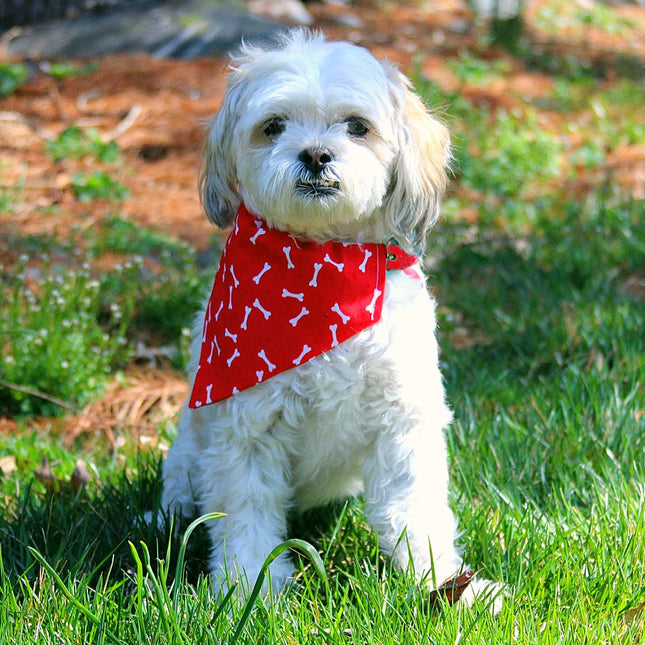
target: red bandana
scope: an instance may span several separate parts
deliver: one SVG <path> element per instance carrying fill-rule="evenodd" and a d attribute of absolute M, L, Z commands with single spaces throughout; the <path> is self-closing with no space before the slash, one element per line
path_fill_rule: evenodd
<path fill-rule="evenodd" d="M 381 316 L 386 270 L 402 269 L 417 277 L 417 258 L 406 253 L 396 244 L 351 244 L 329 241 L 321 244 L 297 238 L 290 234 L 270 228 L 263 220 L 253 215 L 242 205 L 238 212 L 234 229 L 225 246 L 205 315 L 200 360 L 189 405 L 195 408 L 222 400 L 279 373 L 295 367 L 325 352 L 377 322 Z"/>

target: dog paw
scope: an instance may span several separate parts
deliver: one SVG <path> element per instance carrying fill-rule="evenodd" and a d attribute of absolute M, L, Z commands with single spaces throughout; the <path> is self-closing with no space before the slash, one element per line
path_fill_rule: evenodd
<path fill-rule="evenodd" d="M 506 585 L 484 579 L 474 578 L 462 594 L 459 601 L 467 606 L 472 606 L 476 604 L 482 604 L 487 606 L 492 616 L 496 616 L 502 610 L 504 596 L 507 590 Z"/>
<path fill-rule="evenodd" d="M 260 595 L 265 598 L 271 595 L 275 598 L 283 591 L 289 587 L 293 580 L 294 568 L 290 560 L 286 558 L 278 558 L 270 565 L 268 571 L 262 572 L 262 565 L 243 568 L 238 565 L 225 568 L 221 563 L 215 563 L 212 567 L 211 574 L 212 586 L 216 596 L 225 595 L 231 588 L 235 587 L 234 596 L 241 601 L 245 601 L 254 588 L 258 580 L 262 577 L 262 585 Z"/>

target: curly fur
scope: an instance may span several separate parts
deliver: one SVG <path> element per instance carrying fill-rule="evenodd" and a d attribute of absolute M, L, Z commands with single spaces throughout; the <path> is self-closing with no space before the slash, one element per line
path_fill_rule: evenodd
<path fill-rule="evenodd" d="M 444 396 L 435 337 L 435 301 L 399 271 L 387 278 L 382 318 L 378 323 L 322 355 L 217 404 L 183 412 L 178 436 L 163 467 L 163 505 L 172 513 L 188 515 L 222 510 L 227 517 L 209 524 L 213 546 L 211 568 L 216 588 L 238 578 L 253 582 L 269 552 L 286 537 L 288 510 L 303 509 L 348 496 L 364 494 L 366 518 L 378 534 L 380 547 L 401 569 L 413 564 L 416 573 L 440 584 L 463 566 L 455 544 L 457 524 L 448 503 L 448 472 L 444 431 L 452 418 Z M 230 224 L 240 200 L 276 228 L 316 240 L 386 242 L 393 236 L 409 251 L 421 251 L 427 232 L 438 216 L 449 156 L 447 129 L 423 107 L 407 81 L 393 66 L 376 61 L 366 50 L 344 42 L 333 43 L 304 31 L 295 31 L 271 51 L 246 45 L 234 58 L 223 106 L 211 124 L 200 183 L 201 199 L 209 219 L 222 228 Z M 333 159 L 326 171 L 339 188 L 334 196 L 304 197 L 293 186 L 307 174 L 298 158 L 301 150 L 323 145 Z M 293 565 L 285 554 L 271 566 L 273 588 L 278 591 L 293 575 Z M 347 123 L 356 117 L 368 125 L 367 133 L 352 134 Z M 192 371 L 197 367 L 202 320 L 197 321 Z M 279 117 L 282 131 L 267 137 L 265 123 Z M 467 592 L 470 598 L 493 585 L 479 580 Z"/>

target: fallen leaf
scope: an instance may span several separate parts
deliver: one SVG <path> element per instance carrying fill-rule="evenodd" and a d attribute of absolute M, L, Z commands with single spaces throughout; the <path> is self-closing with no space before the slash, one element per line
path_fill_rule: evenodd
<path fill-rule="evenodd" d="M 645 612 L 645 602 L 642 602 L 641 604 L 628 610 L 623 617 L 624 624 L 628 627 L 638 620 Z"/>
<path fill-rule="evenodd" d="M 0 471 L 3 476 L 7 477 L 17 469 L 16 461 L 15 456 L 10 455 L 0 458 Z"/>
<path fill-rule="evenodd" d="M 56 482 L 56 479 L 54 475 L 47 457 L 43 456 L 41 460 L 41 465 L 35 469 L 34 473 L 35 477 L 49 488 L 52 488 Z"/>
<path fill-rule="evenodd" d="M 71 476 L 71 484 L 74 492 L 78 492 L 88 484 L 92 480 L 91 474 L 85 462 L 81 458 L 76 463 L 75 468 Z"/>

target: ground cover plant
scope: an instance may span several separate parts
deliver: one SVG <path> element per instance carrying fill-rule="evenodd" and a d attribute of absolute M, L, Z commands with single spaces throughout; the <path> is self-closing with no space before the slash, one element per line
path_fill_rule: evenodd
<path fill-rule="evenodd" d="M 299 562 L 297 579 L 284 597 L 263 600 L 256 595 L 214 599 L 205 575 L 208 543 L 202 524 L 179 526 L 176 532 L 143 521 L 144 511 L 158 514 L 160 461 L 174 434 L 175 413 L 185 395 L 185 382 L 174 373 L 185 365 L 186 330 L 209 284 L 217 250 L 207 256 L 174 233 L 132 216 L 128 205 L 140 199 L 138 177 L 130 170 L 141 158 L 86 126 L 67 127 L 37 145 L 66 183 L 55 201 L 35 203 L 29 168 L 2 187 L 0 223 L 2 227 L 0 306 L 0 643 L 577 643 L 640 643 L 645 637 L 645 208 L 641 166 L 619 166 L 620 151 L 637 152 L 645 143 L 642 117 L 645 95 L 642 79 L 600 79 L 584 67 L 546 79 L 523 61 L 478 44 L 446 57 L 443 76 L 429 74 L 418 64 L 417 88 L 450 124 L 455 144 L 454 181 L 441 223 L 428 239 L 428 286 L 437 293 L 443 368 L 455 420 L 449 434 L 453 505 L 459 512 L 465 558 L 487 578 L 504 581 L 509 589 L 502 612 L 494 619 L 483 605 L 468 609 L 431 604 L 410 573 L 392 572 L 363 520 L 360 498 L 293 519 L 290 547 Z M 7 228 L 29 208 L 45 221 L 64 221 L 68 210 L 82 214 L 73 226 L 37 232 Z M 80 194 L 73 187 L 74 175 L 99 172 L 130 192 Z M 632 29 L 623 19 L 583 6 L 570 19 L 615 30 Z M 30 86 L 18 69 L 3 69 L 9 100 Z M 529 74 L 541 91 L 522 94 L 522 86 L 502 85 L 518 74 Z M 154 363 L 158 381 L 147 381 L 140 362 Z M 544 10 L 539 19 L 556 23 Z"/>

